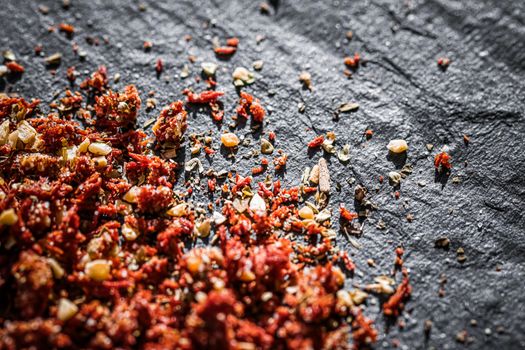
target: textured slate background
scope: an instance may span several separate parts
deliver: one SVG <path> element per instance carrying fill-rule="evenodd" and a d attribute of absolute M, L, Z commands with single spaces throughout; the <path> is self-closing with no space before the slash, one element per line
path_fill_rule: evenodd
<path fill-rule="evenodd" d="M 286 184 L 298 184 L 304 165 L 314 165 L 320 154 L 308 155 L 304 143 L 318 133 L 335 130 L 339 145 L 352 144 L 351 161 L 345 167 L 334 158 L 330 160 L 331 177 L 343 187 L 330 198 L 333 209 L 341 202 L 351 207 L 353 188 L 345 181 L 352 176 L 372 190 L 372 200 L 380 206 L 365 226 L 361 251 L 351 247 L 342 235 L 337 242 L 352 251 L 360 272 L 350 283 L 366 283 L 392 268 L 394 247 L 404 245 L 414 291 L 404 317 L 408 326 L 401 332 L 396 326 L 387 329 L 377 304 L 368 306 L 366 313 L 376 320 L 382 335 L 377 347 L 390 347 L 393 338 L 399 339 L 403 348 L 462 348 L 454 339 L 457 332 L 464 329 L 474 338 L 470 348 L 525 348 L 524 241 L 524 138 L 525 2 L 508 0 L 302 1 L 274 0 L 271 16 L 260 15 L 257 1 L 150 1 L 145 12 L 140 12 L 136 1 L 73 1 L 70 10 L 63 10 L 59 1 L 32 1 L 2 0 L 0 49 L 12 48 L 27 71 L 19 81 L 0 81 L 0 89 L 51 102 L 55 92 L 66 88 L 65 69 L 74 64 L 83 76 L 101 64 L 107 64 L 110 75 L 118 72 L 123 76 L 116 89 L 135 82 L 145 101 L 147 91 L 155 90 L 161 105 L 182 97 L 181 90 L 188 86 L 203 89 L 194 79 L 203 61 L 218 61 L 220 66 L 217 76 L 229 120 L 237 100 L 230 76 L 235 66 L 249 67 L 256 58 L 266 61 L 254 84 L 245 90 L 260 98 L 272 112 L 264 129 L 277 131 L 278 145 L 291 155 L 284 177 Z M 401 200 L 394 200 L 392 188 L 385 183 L 375 192 L 378 177 L 397 167 L 385 157 L 387 140 L 400 137 L 407 139 L 410 145 L 407 162 L 414 166 L 414 172 L 401 185 Z M 434 182 L 433 153 L 428 152 L 425 143 L 450 146 L 454 167 L 448 183 Z M 241 40 L 239 51 L 229 60 L 219 62 L 212 52 L 212 37 L 236 36 Z M 45 55 L 60 51 L 65 55 L 55 77 L 46 70 L 41 57 L 34 57 L 33 46 L 43 43 Z M 349 80 L 343 76 L 343 56 L 358 52 L 369 61 Z M 218 156 L 213 161 L 214 169 L 234 167 L 245 174 L 257 161 L 240 157 L 235 163 Z M 219 130 L 204 111 L 192 112 L 190 131 Z M 71 41 L 61 33 L 47 33 L 48 26 L 64 21 L 75 25 L 77 32 Z M 333 120 L 333 112 L 341 102 L 359 102 L 360 110 Z M 314 92 L 302 89 L 297 77 L 303 69 L 312 73 Z M 450 251 L 436 250 L 433 241 L 444 234 L 452 240 Z M 453 61 L 446 73 L 438 69 L 435 61 L 444 55 Z M 428 343 L 423 338 L 423 323 L 428 318 L 435 323 Z M 159 80 L 155 77 L 154 62 L 160 56 L 167 67 Z M 439 275 L 447 275 L 446 297 L 438 298 Z M 71 50 L 72 41 L 88 53 L 84 63 Z M 183 80 L 178 77 L 183 64 L 189 64 L 193 77 Z M 456 261 L 456 249 L 463 246 L 468 260 L 462 264 Z M 258 143 L 248 125 L 236 132 Z M 376 131 L 372 141 L 366 142 L 362 136 L 367 127 Z M 153 50 L 146 54 L 142 49 L 143 40 L 153 40 Z M 88 36 L 98 37 L 102 44 L 92 47 L 84 40 Z M 46 16 L 37 11 L 40 2 L 48 5 L 52 11 Z M 143 122 L 157 115 L 158 110 L 140 115 Z M 382 231 L 374 227 L 381 218 L 388 227 Z M 462 134 L 467 133 L 472 141 L 467 148 L 463 143 Z M 367 267 L 367 258 L 375 258 L 377 268 Z M 188 53 L 199 57 L 195 64 L 188 63 Z M 305 114 L 297 112 L 300 101 L 306 104 Z M 345 37 L 347 29 L 355 33 L 351 43 Z M 194 37 L 188 44 L 182 37 L 188 33 Z M 410 224 L 405 217 L 410 212 L 416 219 Z M 257 44 L 256 35 L 265 35 L 267 39 Z M 241 147 L 239 155 L 249 152 L 252 147 Z M 456 175 L 462 180 L 458 185 L 450 180 Z M 470 319 L 478 320 L 478 327 L 470 326 Z M 496 333 L 497 327 L 504 327 L 504 333 Z M 485 336 L 487 327 L 493 333 Z"/>

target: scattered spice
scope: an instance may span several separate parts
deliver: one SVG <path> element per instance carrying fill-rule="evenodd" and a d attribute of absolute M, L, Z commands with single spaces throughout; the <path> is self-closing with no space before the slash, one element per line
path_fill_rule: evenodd
<path fill-rule="evenodd" d="M 443 57 L 439 58 L 438 57 L 437 63 L 440 69 L 441 68 L 442 70 L 446 70 L 450 64 L 450 59 Z"/>
<path fill-rule="evenodd" d="M 310 90 L 313 90 L 311 78 L 311 74 L 305 71 L 302 71 L 299 76 L 299 80 L 303 85 L 306 88 Z"/>
<path fill-rule="evenodd" d="M 464 249 L 461 247 L 460 246 L 457 250 L 457 261 L 461 263 L 464 263 L 467 259 L 466 255 L 465 254 Z"/>
<path fill-rule="evenodd" d="M 342 148 L 337 154 L 338 159 L 343 163 L 345 163 L 349 161 L 350 159 L 350 146 L 349 144 L 345 144 Z"/>
<path fill-rule="evenodd" d="M 342 113 L 356 112 L 359 108 L 359 104 L 357 103 L 352 103 L 348 102 L 348 103 L 341 104 L 338 109 L 339 112 Z"/>
<path fill-rule="evenodd" d="M 70 24 L 64 23 L 60 23 L 59 26 L 59 31 L 64 33 L 69 37 L 70 37 L 74 34 L 75 30 L 74 26 Z"/>
<path fill-rule="evenodd" d="M 401 174 L 397 172 L 393 171 L 390 171 L 388 175 L 389 180 L 389 184 L 394 187 L 395 187 L 399 186 L 402 178 Z"/>
<path fill-rule="evenodd" d="M 8 62 L 4 65 L 9 69 L 9 71 L 16 74 L 20 74 L 24 73 L 25 69 L 23 66 L 16 62 L 12 61 Z"/>
<path fill-rule="evenodd" d="M 249 94 L 245 92 L 241 92 L 240 95 L 239 105 L 236 109 L 237 115 L 247 119 L 250 115 L 254 121 L 258 123 L 262 123 L 266 114 L 265 110 L 260 103 L 260 101 Z"/>
<path fill-rule="evenodd" d="M 220 56 L 226 56 L 233 55 L 237 50 L 237 48 L 239 44 L 239 39 L 237 38 L 228 38 L 227 41 L 226 46 L 222 46 L 216 47 L 214 49 L 215 53 Z"/>
<path fill-rule="evenodd" d="M 397 317 L 403 309 L 406 301 L 411 295 L 412 288 L 409 283 L 409 280 L 405 269 L 403 272 L 404 277 L 402 282 L 397 288 L 395 292 L 383 305 L 383 311 L 386 316 L 392 316 Z"/>
<path fill-rule="evenodd" d="M 258 71 L 262 70 L 264 63 L 264 61 L 262 60 L 258 60 L 254 61 L 252 66 L 253 66 L 254 69 Z"/>
<path fill-rule="evenodd" d="M 441 172 L 442 171 L 446 171 L 450 170 L 452 166 L 450 162 L 450 158 L 449 154 L 445 151 L 443 151 L 435 156 L 434 161 L 434 165 L 437 171 Z"/>
<path fill-rule="evenodd" d="M 212 62 L 203 62 L 201 65 L 202 70 L 205 75 L 209 77 L 211 77 L 215 76 L 216 71 L 218 67 L 218 65 Z"/>
<path fill-rule="evenodd" d="M 324 158 L 320 158 L 318 162 L 319 176 L 319 191 L 323 193 L 328 194 L 330 193 L 330 177 L 327 163 L 325 159 Z"/>
<path fill-rule="evenodd" d="M 233 80 L 233 84 L 238 87 L 243 87 L 241 86 L 249 85 L 255 82 L 255 78 L 254 74 L 247 69 L 243 67 L 237 67 L 234 71 L 232 75 Z"/>
<path fill-rule="evenodd" d="M 361 59 L 359 54 L 357 53 L 356 52 L 352 58 L 352 56 L 348 56 L 344 58 L 344 64 L 349 68 L 356 71 L 359 66 L 360 62 Z"/>
<path fill-rule="evenodd" d="M 55 53 L 49 56 L 48 56 L 44 59 L 47 66 L 55 66 L 60 64 L 62 59 L 62 54 L 60 53 Z"/>
<path fill-rule="evenodd" d="M 152 49 L 153 45 L 154 44 L 150 41 L 144 41 L 143 44 L 143 50 L 146 52 L 150 51 Z"/>
<path fill-rule="evenodd" d="M 324 135 L 320 135 L 316 137 L 307 144 L 308 148 L 315 148 L 320 147 L 323 143 L 325 139 L 324 140 Z"/>
<path fill-rule="evenodd" d="M 224 146 L 229 148 L 236 147 L 239 143 L 240 142 L 238 137 L 233 133 L 225 133 L 221 135 L 221 141 Z"/>
<path fill-rule="evenodd" d="M 157 76 L 160 76 L 163 71 L 164 67 L 163 59 L 159 58 L 156 60 L 155 69 Z"/>
<path fill-rule="evenodd" d="M 388 144 L 387 147 L 389 151 L 395 154 L 405 153 L 408 149 L 408 145 L 406 141 L 402 139 L 393 139 L 395 140 L 391 140 Z"/>

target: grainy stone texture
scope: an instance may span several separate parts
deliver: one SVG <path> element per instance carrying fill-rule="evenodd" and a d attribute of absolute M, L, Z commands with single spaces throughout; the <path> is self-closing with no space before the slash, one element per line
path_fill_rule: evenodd
<path fill-rule="evenodd" d="M 75 65 L 83 78 L 101 64 L 107 65 L 110 76 L 118 72 L 123 76 L 115 89 L 135 82 L 145 102 L 147 91 L 156 90 L 160 106 L 183 97 L 180 90 L 191 85 L 201 91 L 205 85 L 194 83 L 202 62 L 218 62 L 218 88 L 228 94 L 223 98 L 228 122 L 233 114 L 237 98 L 230 76 L 236 66 L 251 67 L 254 60 L 264 60 L 263 70 L 255 73 L 257 82 L 244 89 L 259 98 L 272 112 L 264 129 L 278 132 L 277 146 L 290 154 L 286 173 L 277 175 L 288 185 L 298 184 L 304 167 L 316 164 L 319 154 L 308 154 L 305 144 L 317 134 L 332 130 L 338 135 L 337 145 L 351 144 L 351 161 L 345 166 L 332 156 L 329 160 L 333 190 L 338 182 L 342 189 L 332 194 L 329 205 L 336 210 L 339 203 L 353 204 L 353 188 L 346 180 L 352 177 L 369 189 L 372 201 L 380 206 L 364 227 L 361 250 L 354 249 L 342 234 L 337 242 L 353 253 L 359 272 L 350 283 L 370 283 L 375 275 L 391 271 L 396 245 L 406 247 L 406 265 L 410 270 L 414 291 L 403 317 L 407 327 L 402 331 L 384 322 L 378 303 L 368 307 L 366 313 L 376 320 L 381 336 L 377 348 L 388 347 L 396 337 L 404 348 L 461 348 L 454 335 L 465 328 L 473 339 L 472 349 L 515 349 L 525 347 L 525 295 L 523 291 L 525 272 L 524 208 L 525 190 L 522 177 L 525 169 L 523 99 L 525 92 L 525 2 L 509 0 L 305 1 L 272 1 L 271 15 L 260 15 L 257 1 L 146 1 L 146 11 L 141 12 L 137 1 L 73 1 L 69 10 L 62 9 L 60 1 L 31 1 L 3 0 L 0 11 L 1 32 L 0 49 L 12 49 L 27 70 L 19 81 L 0 81 L 0 89 L 51 102 L 55 93 L 66 88 L 65 71 L 68 66 Z M 414 167 L 414 172 L 401 182 L 399 201 L 393 198 L 393 190 L 386 182 L 379 186 L 378 177 L 403 166 L 403 161 L 387 159 L 386 144 L 393 138 L 406 138 L 410 147 L 406 161 Z M 436 179 L 432 162 L 434 154 L 445 144 L 449 146 L 454 166 L 450 179 Z M 228 36 L 240 37 L 239 51 L 229 60 L 218 60 L 211 49 L 213 36 L 223 43 Z M 220 156 L 204 161 L 205 168 L 235 168 L 244 174 L 258 161 L 239 157 L 229 163 Z M 222 129 L 213 124 L 207 112 L 196 109 L 191 113 L 189 132 Z M 343 57 L 358 51 L 367 62 L 348 80 L 343 74 Z M 72 23 L 77 30 L 72 40 L 58 32 L 48 33 L 47 27 L 62 22 Z M 62 51 L 62 63 L 54 77 L 45 67 L 44 57 Z M 334 119 L 334 113 L 343 102 L 358 102 L 359 110 Z M 302 70 L 311 73 L 313 92 L 303 88 L 298 78 Z M 251 134 L 249 124 L 235 131 L 258 145 L 260 133 Z M 434 241 L 440 236 L 450 237 L 450 250 L 434 249 Z M 74 41 L 88 54 L 84 63 L 71 50 Z M 437 66 L 438 57 L 450 57 L 451 65 L 444 73 Z M 425 341 L 423 327 L 426 319 L 434 321 L 429 341 Z M 161 77 L 156 79 L 155 62 L 160 56 L 166 65 Z M 440 274 L 447 276 L 444 298 L 438 296 Z M 191 76 L 184 81 L 178 77 L 185 63 L 190 66 Z M 463 246 L 467 260 L 461 264 L 456 260 L 456 249 Z M 159 108 L 150 112 L 140 111 L 142 123 L 158 114 Z M 43 57 L 34 57 L 33 46 L 43 44 Z M 362 135 L 368 127 L 376 132 L 368 143 Z M 37 11 L 41 2 L 52 9 L 47 16 Z M 142 51 L 143 40 L 153 41 L 151 52 Z M 99 46 L 89 46 L 85 37 L 99 38 Z M 472 137 L 468 148 L 463 144 L 463 133 Z M 365 260 L 374 257 L 377 267 L 368 267 Z M 375 228 L 380 219 L 386 223 L 385 231 Z M 350 43 L 344 35 L 349 29 L 355 33 Z M 307 106 L 303 114 L 297 112 L 300 102 Z M 250 151 L 252 146 L 239 149 L 239 156 Z M 189 53 L 199 58 L 193 64 L 188 61 Z M 426 149 L 427 142 L 436 145 L 431 153 Z M 414 221 L 409 224 L 405 215 L 414 214 Z M 189 43 L 184 40 L 186 33 L 194 37 Z M 267 37 L 257 45 L 256 35 Z M 470 319 L 477 319 L 477 327 L 470 326 Z M 495 332 L 498 327 L 506 329 L 502 334 Z M 485 332 L 486 327 L 492 330 L 490 337 Z"/>

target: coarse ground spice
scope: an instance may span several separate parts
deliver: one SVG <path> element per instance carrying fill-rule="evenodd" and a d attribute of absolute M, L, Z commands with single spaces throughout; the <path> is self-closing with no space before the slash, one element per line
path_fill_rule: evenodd
<path fill-rule="evenodd" d="M 338 217 L 328 207 L 331 188 L 329 162 L 322 156 L 300 186 L 287 188 L 268 177 L 262 182 L 251 177 L 285 169 L 289 155 L 278 148 L 272 160 L 258 157 L 249 175 L 229 169 L 222 175 L 211 169 L 206 174 L 198 157 L 202 147 L 206 156 L 215 155 L 214 142 L 231 150 L 243 146 L 233 131 L 211 136 L 189 135 L 192 157 L 183 167 L 174 161 L 186 138 L 189 105 L 206 104 L 215 123 L 222 121 L 224 113 L 215 79 L 207 79 L 209 90 L 197 93 L 185 88 L 186 101 L 174 100 L 158 112 L 149 137 L 137 124 L 142 104 L 141 94 L 133 84 L 120 91 L 112 91 L 104 65 L 79 84 L 81 91 L 66 90 L 62 98 L 50 104 L 48 114 L 38 99 L 30 102 L 18 97 L 0 96 L 0 261 L 0 290 L 8 299 L 0 323 L 0 349 L 37 348 L 82 349 L 328 349 L 369 348 L 379 336 L 363 305 L 369 293 L 359 289 L 348 291 L 344 286 L 357 269 L 349 253 L 334 246 L 336 233 L 331 223 Z M 403 271 L 398 285 L 372 289 L 372 293 L 387 294 L 382 309 L 385 317 L 399 317 L 412 292 L 407 271 L 403 266 L 403 248 L 395 250 L 394 272 Z M 259 99 L 241 90 L 235 117 L 250 118 L 257 124 L 266 123 L 266 110 Z M 339 208 L 340 224 L 351 232 L 360 232 L 367 213 L 349 211 L 343 204 Z M 209 203 L 197 203 L 188 197 L 200 190 L 189 177 L 185 183 L 178 170 L 206 175 L 204 190 L 213 196 Z M 336 134 L 329 132 L 310 141 L 306 148 L 323 147 L 324 152 L 331 152 Z M 214 49 L 217 54 L 232 54 L 238 49 L 239 39 L 229 38 L 225 47 Z M 268 132 L 263 154 L 272 154 L 278 138 L 274 132 Z M 356 186 L 356 201 L 367 209 L 367 191 Z M 441 153 L 435 165 L 451 169 L 445 153 Z M 73 88 L 78 73 L 72 65 L 66 75 Z M 345 61 L 350 68 L 358 68 L 359 54 Z M 197 247 L 191 243 L 210 236 L 210 245 Z M 15 62 L 6 64 L 12 72 L 24 72 Z M 71 35 L 75 29 L 62 23 L 60 30 Z M 158 75 L 165 69 L 160 57 L 155 66 Z M 151 110 L 157 106 L 150 97 L 146 106 Z M 144 42 L 144 50 L 152 47 L 151 42 Z"/>

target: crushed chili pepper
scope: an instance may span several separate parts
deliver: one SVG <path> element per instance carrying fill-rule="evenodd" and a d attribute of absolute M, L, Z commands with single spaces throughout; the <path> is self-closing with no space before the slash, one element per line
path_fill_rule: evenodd
<path fill-rule="evenodd" d="M 264 118 L 266 113 L 259 100 L 255 98 L 251 95 L 245 92 L 241 92 L 240 97 L 239 105 L 237 108 L 237 115 L 247 119 L 251 116 L 254 121 L 260 123 L 262 122 Z"/>
<path fill-rule="evenodd" d="M 190 103 L 200 104 L 215 103 L 219 97 L 223 96 L 224 94 L 223 92 L 217 91 L 204 91 L 198 94 L 193 93 L 191 90 L 187 89 L 183 90 L 183 94 L 187 96 L 187 102 Z"/>
<path fill-rule="evenodd" d="M 342 205 L 340 207 L 340 215 L 342 219 L 348 222 L 352 222 L 354 220 L 358 218 L 358 214 L 356 213 L 351 212 L 348 210 Z"/>
<path fill-rule="evenodd" d="M 308 148 L 315 148 L 319 147 L 323 144 L 324 140 L 324 135 L 320 135 L 316 137 L 307 144 Z"/>
<path fill-rule="evenodd" d="M 348 56 L 344 58 L 344 64 L 350 68 L 354 70 L 356 70 L 359 66 L 360 61 L 361 59 L 359 53 L 355 53 L 353 57 L 352 56 Z"/>
<path fill-rule="evenodd" d="M 24 73 L 25 69 L 23 66 L 16 62 L 12 61 L 6 63 L 6 67 L 8 68 L 10 72 L 19 74 Z"/>
<path fill-rule="evenodd" d="M 437 63 L 439 67 L 443 70 L 446 70 L 450 64 L 450 59 L 442 57 L 440 58 L 438 58 Z"/>
<path fill-rule="evenodd" d="M 225 56 L 234 54 L 237 50 L 237 48 L 235 47 L 228 46 L 224 47 L 216 47 L 214 50 L 217 55 L 225 55 Z"/>
<path fill-rule="evenodd" d="M 59 31 L 64 33 L 69 36 L 71 36 L 74 34 L 75 30 L 74 26 L 70 24 L 64 23 L 60 23 L 59 26 Z"/>
<path fill-rule="evenodd" d="M 156 59 L 155 70 L 158 76 L 163 72 L 164 66 L 163 60 L 160 58 Z"/>
<path fill-rule="evenodd" d="M 438 154 L 437 154 L 434 159 L 434 165 L 437 171 L 438 170 L 449 170 L 453 167 L 452 166 L 450 162 L 450 157 L 448 153 L 446 152 L 442 152 Z"/>
<path fill-rule="evenodd" d="M 404 304 L 411 294 L 412 288 L 409 282 L 407 270 L 403 270 L 403 275 L 404 275 L 402 283 L 398 286 L 395 292 L 383 305 L 383 311 L 386 316 L 398 316 L 403 309 L 404 308 Z"/>
<path fill-rule="evenodd" d="M 106 69 L 103 65 L 80 84 L 81 92 L 69 91 L 50 106 L 54 112 L 48 115 L 38 109 L 38 100 L 28 102 L 21 98 L 0 98 L 0 122 L 7 122 L 9 133 L 23 125 L 21 144 L 1 148 L 0 173 L 11 182 L 0 186 L 0 216 L 5 234 L 0 236 L 1 254 L 0 281 L 14 281 L 1 287 L 14 298 L 8 326 L 0 327 L 0 348 L 198 348 L 220 349 L 235 346 L 252 349 L 349 348 L 349 337 L 355 349 L 371 346 L 378 338 L 373 324 L 353 302 L 344 288 L 346 275 L 356 269 L 349 253 L 335 249 L 330 215 L 324 217 L 326 210 L 303 218 L 299 214 L 303 194 L 316 192 L 318 187 L 302 186 L 287 187 L 278 180 L 252 183 L 252 177 L 235 172 L 219 173 L 209 170 L 205 184 L 187 177 L 182 191 L 176 189 L 178 165 L 165 154 L 181 149 L 189 120 L 183 100 L 172 102 L 161 111 L 153 127 L 153 141 L 136 124 L 141 106 L 139 92 L 133 84 L 118 92 L 111 90 Z M 214 120 L 221 121 L 224 113 L 218 99 L 225 93 L 209 90 L 197 94 L 185 88 L 186 103 L 209 104 Z M 385 315 L 399 316 L 411 292 L 407 271 L 403 270 L 404 280 L 384 306 Z M 260 101 L 243 91 L 236 114 L 261 124 L 266 112 Z M 191 135 L 192 145 L 203 145 L 206 155 L 214 154 L 212 136 Z M 201 205 L 194 198 L 207 188 L 209 198 L 219 188 L 221 197 Z M 273 161 L 276 172 L 286 167 L 288 155 L 280 149 Z M 212 234 L 214 245 L 195 247 L 191 242 Z M 268 169 L 269 159 L 263 157 L 251 173 L 260 174 Z M 340 206 L 340 217 L 350 223 L 359 216 Z M 67 77 L 71 82 L 76 76 L 75 67 L 69 67 Z M 238 40 L 231 38 L 227 43 L 231 49 L 238 47 Z M 269 131 L 268 139 L 275 144 L 276 134 Z M 321 184 L 320 190 L 325 195 L 330 191 Z M 290 239 L 291 234 L 299 236 L 297 241 Z M 399 260 L 403 250 L 395 250 Z"/>

